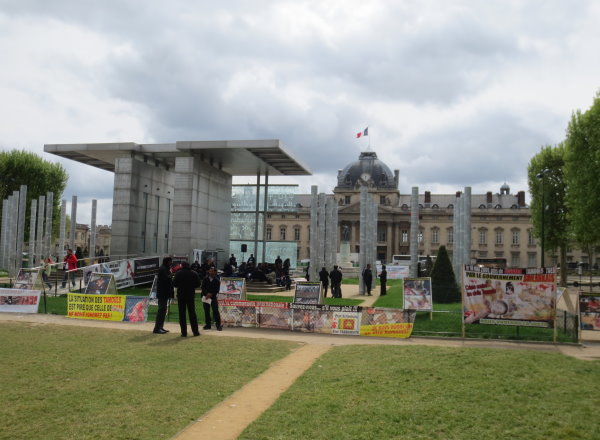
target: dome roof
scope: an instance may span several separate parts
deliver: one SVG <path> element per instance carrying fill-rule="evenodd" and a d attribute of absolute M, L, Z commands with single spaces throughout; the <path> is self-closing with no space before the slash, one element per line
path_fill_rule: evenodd
<path fill-rule="evenodd" d="M 371 181 L 374 187 L 381 188 L 397 188 L 394 175 L 386 164 L 378 160 L 376 153 L 371 151 L 361 152 L 358 160 L 351 163 L 338 173 L 338 187 L 349 188 L 353 188 L 359 179 Z"/>

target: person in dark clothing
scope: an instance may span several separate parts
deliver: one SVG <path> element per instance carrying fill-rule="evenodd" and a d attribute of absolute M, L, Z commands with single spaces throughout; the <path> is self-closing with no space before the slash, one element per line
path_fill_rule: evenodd
<path fill-rule="evenodd" d="M 247 261 L 247 265 L 254 265 L 256 264 L 256 260 L 253 254 L 251 254 Z"/>
<path fill-rule="evenodd" d="M 380 282 L 380 296 L 382 296 L 386 295 L 387 272 L 385 265 L 382 265 L 382 270 L 379 276 Z"/>
<path fill-rule="evenodd" d="M 324 266 L 322 269 L 319 273 L 319 277 L 323 288 L 323 294 L 326 298 L 329 285 L 329 273 Z M 333 289 L 332 291 L 332 296 L 333 294 Z"/>
<path fill-rule="evenodd" d="M 207 277 L 202 281 L 201 288 L 201 293 L 203 297 L 203 305 L 206 325 L 203 327 L 206 331 L 211 328 L 211 310 L 212 308 L 213 317 L 218 331 L 222 330 L 220 315 L 218 307 L 218 295 L 220 288 L 220 280 L 214 267 L 209 269 Z M 210 303 L 205 301 L 210 300 Z"/>
<path fill-rule="evenodd" d="M 231 257 L 229 259 L 229 263 L 232 267 L 237 268 L 237 260 L 233 253 L 232 255 L 231 253 Z"/>
<path fill-rule="evenodd" d="M 310 280 L 310 263 L 309 263 L 306 268 L 306 270 L 305 277 L 307 282 L 311 281 Z"/>
<path fill-rule="evenodd" d="M 282 267 L 282 263 L 283 263 L 281 258 L 282 257 L 278 256 L 277 257 L 275 260 L 275 266 L 276 268 L 280 268 Z"/>
<path fill-rule="evenodd" d="M 363 270 L 362 275 L 366 293 L 366 295 L 371 296 L 373 295 L 371 293 L 373 276 L 370 264 L 367 264 L 366 268 Z"/>
<path fill-rule="evenodd" d="M 201 268 L 200 264 L 198 260 L 195 260 L 193 264 L 192 262 L 191 269 L 197 273 L 200 273 L 200 268 Z"/>
<path fill-rule="evenodd" d="M 182 262 L 180 270 L 174 275 L 173 284 L 177 289 L 179 315 L 179 319 L 181 330 L 181 337 L 187 337 L 186 308 L 189 315 L 190 325 L 194 336 L 199 336 L 200 334 L 198 327 L 197 317 L 195 307 L 195 289 L 200 286 L 201 282 L 197 273 L 192 271 L 188 262 Z"/>
<path fill-rule="evenodd" d="M 158 307 L 154 330 L 153 333 L 160 334 L 164 334 L 169 331 L 163 328 L 169 300 L 174 297 L 174 291 L 172 283 L 170 269 L 172 262 L 171 257 L 164 257 L 158 272 L 156 285 L 157 293 Z"/>
<path fill-rule="evenodd" d="M 342 274 L 337 265 L 333 265 L 335 266 L 329 275 L 331 282 L 331 291 L 334 298 L 342 298 L 341 288 Z"/>

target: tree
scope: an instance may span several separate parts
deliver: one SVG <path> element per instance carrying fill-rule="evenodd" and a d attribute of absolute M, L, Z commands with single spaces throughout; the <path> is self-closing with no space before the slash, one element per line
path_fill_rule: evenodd
<path fill-rule="evenodd" d="M 528 166 L 528 180 L 529 190 L 532 196 L 531 207 L 532 220 L 535 236 L 542 241 L 542 230 L 545 251 L 559 251 L 561 272 L 561 285 L 566 287 L 567 275 L 566 271 L 567 267 L 566 254 L 568 245 L 571 241 L 570 236 L 566 194 L 567 188 L 565 174 L 565 145 L 562 143 L 554 147 L 547 145 L 542 147 L 540 152 L 531 159 Z"/>
<path fill-rule="evenodd" d="M 33 152 L 13 150 L 0 152 L 0 200 L 4 200 L 22 185 L 27 185 L 26 216 L 25 239 L 28 240 L 29 230 L 31 200 L 36 199 L 50 191 L 54 193 L 53 206 L 53 231 L 58 231 L 59 226 L 60 212 L 59 208 L 63 192 L 67 184 L 68 176 L 62 165 L 44 160 Z M 0 217 L 2 207 L 0 202 Z"/>
<path fill-rule="evenodd" d="M 588 254 L 591 264 L 595 249 L 600 243 L 600 189 L 600 180 L 598 176 L 600 169 L 600 93 L 596 93 L 592 107 L 584 113 L 578 110 L 573 114 L 567 130 L 565 162 L 565 172 L 567 183 L 567 202 L 569 218 L 572 232 L 581 249 Z"/>
<path fill-rule="evenodd" d="M 433 301 L 441 303 L 449 303 L 461 301 L 460 293 L 448 254 L 446 250 L 445 246 L 440 246 L 435 263 L 431 272 Z"/>

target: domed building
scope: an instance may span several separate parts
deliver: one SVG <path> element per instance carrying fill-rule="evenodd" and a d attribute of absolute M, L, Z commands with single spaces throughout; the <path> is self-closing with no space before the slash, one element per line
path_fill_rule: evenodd
<path fill-rule="evenodd" d="M 377 260 L 390 263 L 394 255 L 409 255 L 410 209 L 411 192 L 402 193 L 399 189 L 399 170 L 392 171 L 373 151 L 360 152 L 359 157 L 338 171 L 337 184 L 333 191 L 333 196 L 338 204 L 338 244 L 343 238 L 350 243 L 350 253 L 359 253 L 360 209 L 360 187 L 365 184 L 378 206 L 377 223 Z M 520 267 L 534 267 L 540 264 L 540 250 L 534 237 L 529 208 L 525 202 L 525 191 L 510 194 L 510 187 L 505 183 L 497 192 L 489 191 L 484 194 L 471 194 L 472 260 L 504 260 L 507 266 Z M 453 194 L 433 194 L 427 190 L 419 194 L 419 256 L 435 255 L 442 244 L 452 254 L 454 238 L 453 229 L 454 204 L 461 191 Z M 297 242 L 297 260 L 309 259 L 310 195 L 296 195 L 297 208 L 294 213 L 271 213 L 267 216 L 266 233 L 268 240 L 293 240 Z"/>

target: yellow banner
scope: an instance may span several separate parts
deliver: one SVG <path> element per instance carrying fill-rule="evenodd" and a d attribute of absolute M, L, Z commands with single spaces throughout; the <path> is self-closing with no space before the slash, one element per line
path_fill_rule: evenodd
<path fill-rule="evenodd" d="M 107 320 L 116 321 L 122 321 L 124 317 L 126 298 L 124 295 L 107 295 L 85 294 L 80 294 L 68 293 L 68 304 L 67 317 L 85 319 Z"/>
<path fill-rule="evenodd" d="M 360 335 L 363 336 L 390 337 L 401 338 L 409 338 L 413 329 L 413 323 L 386 323 L 388 324 L 361 325 L 360 330 Z"/>

